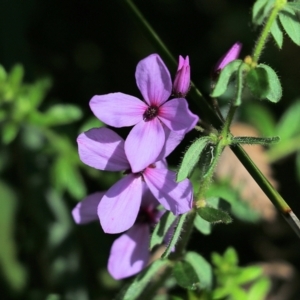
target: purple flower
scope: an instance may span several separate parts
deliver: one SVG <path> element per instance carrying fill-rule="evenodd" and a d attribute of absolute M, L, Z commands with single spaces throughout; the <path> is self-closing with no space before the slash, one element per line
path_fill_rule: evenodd
<path fill-rule="evenodd" d="M 222 58 L 220 59 L 215 68 L 215 72 L 222 70 L 224 67 L 232 61 L 238 58 L 239 55 L 242 47 L 242 45 L 240 42 L 236 42 Z"/>
<path fill-rule="evenodd" d="M 185 59 L 181 56 L 179 56 L 179 62 L 173 85 L 173 93 L 177 96 L 181 97 L 185 97 L 188 92 L 190 88 L 190 69 L 189 58 L 187 55 Z"/>
<path fill-rule="evenodd" d="M 117 171 L 125 171 L 126 176 L 113 185 L 104 195 L 97 209 L 99 218 L 103 229 L 106 233 L 117 233 L 122 232 L 130 228 L 134 223 L 137 217 L 141 203 L 143 187 L 145 183 L 157 200 L 162 204 L 164 208 L 171 211 L 176 215 L 184 213 L 191 209 L 193 193 L 190 181 L 187 179 L 179 183 L 175 183 L 175 173 L 168 170 L 163 162 L 153 162 L 144 169 L 139 169 L 134 173 L 132 169 L 132 163 L 144 159 L 143 155 L 135 150 L 129 143 L 129 148 L 136 154 L 132 157 L 132 161 L 128 160 L 124 150 L 124 141 L 118 134 L 107 128 L 94 128 L 84 133 L 80 134 L 77 140 L 79 149 L 79 154 L 81 161 L 90 166 L 100 170 Z M 164 147 L 162 153 L 167 156 L 178 140 L 170 138 Z"/>
<path fill-rule="evenodd" d="M 129 134 L 125 142 L 125 152 L 133 172 L 137 172 L 145 168 L 155 161 L 156 161 L 164 146 L 169 131 L 173 131 L 181 137 L 195 126 L 198 120 L 197 116 L 191 113 L 186 100 L 182 98 L 177 98 L 167 101 L 171 94 L 172 90 L 172 84 L 169 72 L 159 55 L 153 54 L 140 61 L 137 66 L 135 74 L 137 85 L 145 101 L 142 101 L 135 97 L 121 93 L 114 93 L 103 95 L 95 96 L 91 99 L 90 104 L 91 109 L 97 118 L 108 125 L 116 127 L 131 126 L 135 125 Z M 143 159 L 135 159 L 137 155 L 142 156 Z"/>
<path fill-rule="evenodd" d="M 149 247 L 151 227 L 158 222 L 164 211 L 158 211 L 157 209 L 158 203 L 148 189 L 144 187 L 143 192 L 143 197 L 141 207 L 139 211 L 137 219 L 135 223 L 130 229 L 115 240 L 111 248 L 108 263 L 108 270 L 112 277 L 118 280 L 124 278 L 134 275 L 146 267 L 150 257 Z M 97 211 L 97 207 L 102 200 L 104 192 L 99 192 L 88 196 L 74 208 L 72 212 L 74 220 L 78 224 L 84 224 L 98 219 Z"/>

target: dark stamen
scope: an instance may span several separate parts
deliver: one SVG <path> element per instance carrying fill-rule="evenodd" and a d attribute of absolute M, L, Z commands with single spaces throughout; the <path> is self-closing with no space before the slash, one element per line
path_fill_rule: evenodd
<path fill-rule="evenodd" d="M 159 109 L 157 106 L 153 106 L 153 104 L 151 107 L 150 105 L 144 113 L 143 116 L 143 120 L 145 121 L 149 121 L 156 117 L 158 115 Z"/>

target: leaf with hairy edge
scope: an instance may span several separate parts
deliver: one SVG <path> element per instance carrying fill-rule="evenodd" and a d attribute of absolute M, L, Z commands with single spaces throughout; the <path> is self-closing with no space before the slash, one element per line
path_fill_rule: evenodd
<path fill-rule="evenodd" d="M 155 227 L 151 237 L 150 244 L 150 250 L 151 250 L 157 245 L 158 245 L 162 244 L 170 228 L 175 221 L 177 217 L 172 212 L 168 211 L 167 210 L 161 218 L 159 222 Z"/>
<path fill-rule="evenodd" d="M 281 99 L 282 95 L 282 88 L 278 77 L 275 71 L 270 67 L 264 64 L 259 64 L 257 67 L 264 69 L 267 72 L 269 85 L 269 91 L 267 95 L 266 96 L 267 99 L 274 103 L 276 103 Z"/>
<path fill-rule="evenodd" d="M 254 145 L 254 144 L 267 145 L 265 146 L 272 144 L 277 143 L 281 140 L 280 139 L 278 136 L 270 137 L 250 137 L 243 136 L 239 137 L 233 137 L 231 143 L 232 144 L 243 144 Z"/>
<path fill-rule="evenodd" d="M 189 290 L 194 290 L 198 289 L 199 285 L 199 278 L 191 264 L 185 261 L 177 261 L 173 269 L 173 274 L 177 282 L 180 286 Z"/>
<path fill-rule="evenodd" d="M 210 138 L 206 136 L 205 137 L 201 137 L 194 142 L 192 144 L 185 153 L 178 172 L 176 177 L 176 181 L 179 182 L 187 178 L 192 172 L 195 166 L 199 160 L 202 152 L 210 140 Z"/>
<path fill-rule="evenodd" d="M 234 60 L 225 66 L 225 67 L 221 72 L 219 76 L 218 80 L 213 91 L 211 95 L 211 97 L 218 97 L 225 93 L 226 90 L 229 83 L 230 79 L 234 73 L 238 70 L 240 66 L 243 62 L 242 60 Z"/>
<path fill-rule="evenodd" d="M 139 297 L 147 286 L 148 286 L 151 281 L 152 278 L 156 277 L 159 270 L 170 266 L 170 261 L 166 259 L 160 259 L 155 261 L 140 273 L 139 274 L 134 280 L 131 285 L 127 288 L 125 292 L 121 292 L 121 294 L 116 297 L 116 300 L 133 300 L 140 299 Z"/>
<path fill-rule="evenodd" d="M 265 99 L 269 92 L 270 88 L 269 84 L 267 71 L 263 68 L 256 67 L 258 68 L 251 69 L 248 73 L 246 77 L 246 83 L 252 94 L 257 98 L 261 99 Z"/>
<path fill-rule="evenodd" d="M 271 33 L 276 43 L 280 49 L 282 48 L 283 40 L 283 32 L 281 28 L 279 26 L 278 21 L 276 18 L 271 28 Z"/>
<path fill-rule="evenodd" d="M 202 217 L 205 220 L 211 223 L 219 223 L 219 222 L 227 224 L 232 222 L 232 220 L 228 213 L 218 209 L 211 207 L 205 206 L 207 207 L 201 207 L 197 209 L 197 212 L 201 218 Z"/>
<path fill-rule="evenodd" d="M 282 25 L 284 29 L 293 42 L 300 46 L 300 26 L 299 19 L 295 11 L 289 7 L 287 5 L 282 12 L 279 13 L 279 18 Z"/>
<path fill-rule="evenodd" d="M 210 290 L 212 286 L 213 280 L 213 274 L 211 265 L 205 260 L 202 256 L 195 252 L 188 252 L 185 257 L 184 260 L 188 262 L 194 269 L 198 277 L 199 281 L 199 285 L 201 289 L 205 289 Z"/>
<path fill-rule="evenodd" d="M 167 258 L 171 252 L 172 252 L 175 247 L 177 243 L 180 238 L 181 233 L 182 235 L 182 230 L 187 217 L 191 216 L 187 213 L 186 214 L 180 215 L 178 221 L 176 228 L 174 230 L 173 234 L 169 243 L 165 251 L 162 255 L 161 257 L 163 258 Z"/>

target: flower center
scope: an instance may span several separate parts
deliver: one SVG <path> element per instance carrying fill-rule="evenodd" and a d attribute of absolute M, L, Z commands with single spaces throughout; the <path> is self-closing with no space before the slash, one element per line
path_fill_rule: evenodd
<path fill-rule="evenodd" d="M 150 207 L 141 207 L 139 212 L 138 215 L 137 219 L 135 223 L 142 223 L 152 225 L 156 223 L 156 219 L 157 209 Z"/>
<path fill-rule="evenodd" d="M 143 116 L 143 120 L 146 122 L 151 120 L 157 116 L 159 111 L 159 107 L 154 105 L 150 105 L 144 113 Z"/>

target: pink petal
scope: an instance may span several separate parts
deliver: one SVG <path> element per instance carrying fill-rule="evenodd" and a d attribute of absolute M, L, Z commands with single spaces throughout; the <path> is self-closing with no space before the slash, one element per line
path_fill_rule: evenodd
<path fill-rule="evenodd" d="M 115 184 L 106 192 L 98 206 L 98 214 L 102 228 L 107 233 L 119 233 L 127 230 L 134 224 L 138 214 L 140 207 L 142 196 L 142 188 L 143 190 L 142 180 L 141 176 L 139 176 L 132 174 L 130 174 L 120 180 Z"/>
<path fill-rule="evenodd" d="M 108 125 L 116 127 L 132 126 L 139 122 L 143 119 L 143 115 L 148 106 L 142 101 L 135 97 L 126 94 L 120 93 L 112 93 L 110 94 L 95 96 L 90 100 L 90 107 L 96 117 Z"/>
<path fill-rule="evenodd" d="M 143 176 L 145 181 L 152 193 L 157 199 L 164 207 L 166 209 L 172 211 L 176 215 L 185 213 L 189 211 L 192 206 L 193 194 L 192 186 L 189 180 L 187 179 L 179 183 L 175 183 L 175 173 L 166 169 L 148 168 L 143 172 Z"/>
<path fill-rule="evenodd" d="M 79 135 L 77 139 L 79 155 L 82 162 L 94 168 L 102 170 L 117 171 L 126 170 L 130 168 L 127 158 L 124 151 L 124 140 L 117 134 L 111 130 L 107 128 L 94 128 L 90 130 Z"/>
<path fill-rule="evenodd" d="M 149 226 L 145 224 L 135 224 L 132 228 L 115 240 L 112 246 L 109 257 L 108 264 L 108 270 L 112 277 L 117 280 L 131 276 L 139 272 L 144 268 L 145 268 L 149 260 L 150 255 L 148 247 L 149 247 L 150 235 Z"/>
<path fill-rule="evenodd" d="M 137 85 L 142 94 L 145 101 L 150 105 L 155 105 L 159 106 L 167 100 L 171 94 L 172 88 L 172 84 L 170 74 L 167 68 L 158 54 L 152 54 L 139 62 L 137 66 L 135 75 L 136 79 Z"/>
<path fill-rule="evenodd" d="M 157 159 L 163 159 L 169 155 L 179 144 L 183 139 L 185 135 L 185 133 L 172 131 L 164 125 L 163 126 L 165 133 L 165 138 L 166 140 L 161 152 Z"/>
<path fill-rule="evenodd" d="M 163 127 L 159 120 L 155 118 L 147 122 L 143 121 L 139 123 L 132 129 L 127 138 L 125 142 L 125 152 L 131 167 L 133 173 L 140 172 L 151 164 L 155 162 L 162 149 L 164 145 L 165 139 L 165 135 Z"/>
<path fill-rule="evenodd" d="M 178 133 L 186 133 L 193 129 L 197 123 L 199 118 L 189 110 L 187 101 L 182 98 L 177 98 L 169 101 L 165 103 L 160 107 L 159 112 L 159 118 L 169 129 Z"/>
<path fill-rule="evenodd" d="M 85 224 L 93 221 L 98 220 L 97 208 L 99 204 L 100 201 L 105 193 L 106 192 L 97 192 L 90 195 L 85 198 L 79 203 L 78 203 L 72 211 L 72 215 L 74 220 L 77 224 Z"/>
<path fill-rule="evenodd" d="M 242 47 L 242 45 L 240 42 L 236 42 L 221 59 L 220 59 L 215 67 L 215 71 L 221 70 L 228 64 L 232 61 L 238 58 Z"/>

